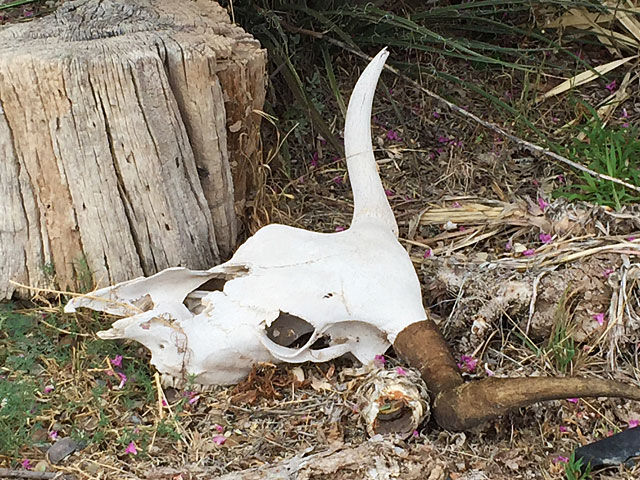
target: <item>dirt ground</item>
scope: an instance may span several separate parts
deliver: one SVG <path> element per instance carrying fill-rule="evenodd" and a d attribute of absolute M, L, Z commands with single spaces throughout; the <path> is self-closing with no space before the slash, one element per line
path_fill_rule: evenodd
<path fill-rule="evenodd" d="M 80 478 L 141 478 L 164 479 L 223 478 L 416 478 L 441 480 L 564 479 L 566 458 L 578 447 L 638 424 L 640 404 L 618 399 L 586 399 L 550 402 L 517 411 L 465 433 L 444 432 L 433 421 L 423 424 L 409 440 L 367 438 L 358 413 L 357 389 L 360 376 L 349 359 L 319 365 L 261 366 L 240 386 L 199 391 L 196 385 L 183 391 L 165 389 L 166 408 L 158 407 L 158 389 L 144 349 L 133 343 L 107 343 L 94 337 L 111 319 L 83 313 L 72 316 L 61 314 L 62 301 L 36 300 L 35 305 L 13 305 L 10 309 L 29 327 L 23 344 L 5 334 L 0 341 L 7 349 L 2 380 L 32 378 L 37 402 L 23 444 L 0 452 L 0 467 L 62 473 Z M 640 266 L 640 209 L 633 205 L 620 212 L 597 206 L 552 198 L 552 191 L 576 177 L 571 171 L 451 112 L 393 74 L 385 74 L 374 103 L 373 136 L 381 176 L 399 224 L 401 242 L 407 247 L 422 282 L 424 303 L 430 308 L 457 358 L 472 357 L 477 364 L 463 364 L 464 377 L 566 375 L 612 378 L 639 385 L 638 353 L 640 338 Z M 247 232 L 271 221 L 328 233 L 347 226 L 353 210 L 345 161 L 310 127 L 302 127 L 288 137 L 288 156 L 274 154 L 275 127 L 264 122 L 264 150 L 270 173 L 260 207 L 246 225 Z M 517 75 L 469 69 L 463 61 L 449 60 L 436 66 L 501 92 L 519 108 L 532 107 L 516 99 L 524 81 Z M 422 84 L 490 122 L 505 126 L 502 114 L 477 95 L 425 75 Z M 537 124 L 552 130 L 580 115 L 567 99 L 555 98 L 538 108 Z M 335 58 L 336 71 L 353 73 L 338 80 L 346 97 L 364 62 L 346 52 Z M 74 453 L 54 466 L 46 463 L 45 454 L 63 436 L 78 441 Z M 640 466 L 619 467 L 592 474 L 593 479 L 640 479 Z M 275 76 L 270 103 L 283 120 L 291 100 Z M 319 90 L 318 97 L 339 137 L 342 121 L 336 100 Z M 26 371 L 13 366 L 31 337 L 48 350 L 33 346 L 34 360 Z M 582 87 L 579 96 L 594 103 L 607 94 L 602 80 Z M 624 104 L 634 123 L 640 114 L 637 94 Z M 609 54 L 597 45 L 588 54 L 596 61 Z M 3 22 L 32 16 L 21 12 L 0 18 Z M 285 131 L 285 120 L 275 126 Z M 112 364 L 121 354 L 120 365 Z"/>

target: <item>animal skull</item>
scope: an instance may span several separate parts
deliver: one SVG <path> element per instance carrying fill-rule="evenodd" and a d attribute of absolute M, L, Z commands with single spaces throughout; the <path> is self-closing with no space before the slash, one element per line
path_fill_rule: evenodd
<path fill-rule="evenodd" d="M 64 309 L 68 312 L 85 307 L 125 317 L 116 321 L 109 330 L 97 333 L 103 339 L 133 339 L 145 345 L 152 353 L 151 361 L 162 374 L 164 383 L 180 386 L 190 374 L 200 384 L 232 384 L 244 379 L 256 362 L 322 362 L 350 353 L 365 364 L 384 352 L 404 328 L 425 318 L 419 282 L 409 257 L 397 239 L 397 226 L 379 177 L 372 147 L 370 125 L 371 110 L 376 84 L 388 54 L 385 48 L 371 62 L 358 80 L 349 103 L 345 128 L 345 150 L 355 206 L 351 228 L 337 233 L 323 234 L 277 224 L 267 225 L 246 241 L 229 261 L 204 272 L 172 267 L 148 278 L 139 278 L 74 298 Z"/>

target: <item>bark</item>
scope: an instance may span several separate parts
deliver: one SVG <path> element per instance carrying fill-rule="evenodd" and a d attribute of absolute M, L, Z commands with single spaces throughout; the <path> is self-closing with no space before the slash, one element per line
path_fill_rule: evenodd
<path fill-rule="evenodd" d="M 9 280 L 36 287 L 75 290 L 104 286 L 171 267 L 209 268 L 231 253 L 235 246 L 237 234 L 236 208 L 242 209 L 251 176 L 250 167 L 258 162 L 259 116 L 254 113 L 264 102 L 266 55 L 255 39 L 231 23 L 224 9 L 210 1 L 177 2 L 170 0 L 81 0 L 66 3 L 53 15 L 28 23 L 12 25 L 0 31 L 0 195 L 7 208 L 0 209 L 0 299 L 11 297 L 16 287 Z"/>

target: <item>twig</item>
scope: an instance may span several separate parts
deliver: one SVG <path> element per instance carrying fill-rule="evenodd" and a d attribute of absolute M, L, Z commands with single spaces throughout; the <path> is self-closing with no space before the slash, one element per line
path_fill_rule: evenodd
<path fill-rule="evenodd" d="M 552 151 L 511 134 L 499 126 L 481 119 L 477 116 L 465 109 L 454 104 L 428 89 L 415 80 L 405 75 L 390 65 L 385 65 L 384 68 L 402 79 L 432 98 L 445 105 L 455 112 L 472 120 L 486 128 L 493 131 L 514 142 L 521 145 L 526 149 L 532 152 L 548 156 L 559 162 L 564 163 L 576 169 L 598 178 L 616 183 L 630 189 L 640 192 L 640 187 L 611 176 L 597 172 Z M 327 36 L 321 33 L 289 26 L 282 23 L 285 28 L 320 39 L 324 40 L 371 62 L 372 57 L 352 47 L 345 43 Z"/>
<path fill-rule="evenodd" d="M 48 479 L 69 479 L 72 478 L 68 476 L 64 476 L 62 472 L 42 472 L 20 469 L 12 469 L 0 468 L 0 478 L 10 478 L 33 479 L 37 480 Z"/>

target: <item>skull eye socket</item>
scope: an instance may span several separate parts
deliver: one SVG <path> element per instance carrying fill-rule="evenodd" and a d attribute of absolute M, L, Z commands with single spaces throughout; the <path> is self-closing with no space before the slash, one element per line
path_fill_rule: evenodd
<path fill-rule="evenodd" d="M 215 277 L 206 281 L 188 295 L 182 303 L 187 307 L 189 311 L 196 315 L 201 313 L 205 308 L 202 303 L 202 299 L 211 292 L 216 291 L 223 291 L 225 285 L 228 280 L 225 278 Z"/>
<path fill-rule="evenodd" d="M 268 338 L 275 343 L 283 347 L 295 349 L 302 348 L 310 339 L 316 329 L 310 323 L 301 318 L 286 312 L 280 312 L 279 316 L 265 329 Z M 321 349 L 329 346 L 328 339 L 325 335 L 316 340 L 310 349 Z"/>

